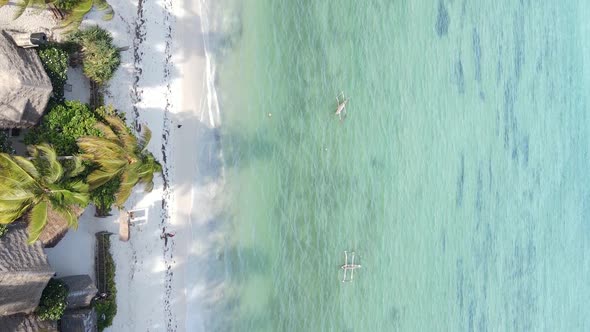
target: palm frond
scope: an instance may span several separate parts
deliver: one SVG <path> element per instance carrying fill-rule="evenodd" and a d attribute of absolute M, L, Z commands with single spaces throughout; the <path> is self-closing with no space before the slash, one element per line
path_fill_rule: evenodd
<path fill-rule="evenodd" d="M 34 200 L 35 194 L 29 190 L 25 190 L 20 188 L 16 188 L 11 190 L 0 193 L 0 206 L 4 205 L 22 204 L 22 202 Z"/>
<path fill-rule="evenodd" d="M 29 199 L 33 199 L 36 193 L 42 191 L 42 189 L 34 185 L 25 184 L 21 182 L 15 181 L 14 179 L 0 175 L 0 201 L 23 200 Z"/>
<path fill-rule="evenodd" d="M 71 178 L 71 177 L 75 177 L 79 175 L 85 170 L 85 167 L 82 161 L 84 159 L 79 156 L 75 156 L 71 159 L 72 161 L 72 166 L 70 170 L 68 172 L 67 176 Z"/>
<path fill-rule="evenodd" d="M 23 16 L 22 15 L 28 7 L 31 1 L 29 0 L 22 0 L 14 4 L 16 5 L 16 10 L 13 17 L 13 20 L 15 20 L 21 16 Z"/>
<path fill-rule="evenodd" d="M 68 227 L 72 228 L 76 230 L 78 227 L 78 220 L 76 216 L 73 212 L 73 211 L 69 209 L 64 209 L 66 210 L 59 210 L 55 212 L 57 212 L 67 221 L 68 225 Z"/>
<path fill-rule="evenodd" d="M 154 186 L 153 177 L 153 173 L 149 175 L 142 181 L 145 183 L 144 190 L 146 192 L 150 192 L 153 190 Z"/>
<path fill-rule="evenodd" d="M 43 179 L 48 183 L 55 183 L 61 179 L 63 175 L 63 168 L 61 164 L 58 160 L 56 151 L 51 147 L 47 144 L 41 144 L 34 147 L 39 152 L 38 157 L 39 161 L 44 161 L 38 164 L 47 167 L 42 169 Z"/>
<path fill-rule="evenodd" d="M 86 154 L 91 155 L 94 159 L 102 156 L 111 157 L 118 156 L 122 156 L 126 154 L 124 148 L 115 141 L 100 137 L 85 136 L 78 139 L 77 142 L 78 147 Z"/>
<path fill-rule="evenodd" d="M 111 179 L 118 175 L 117 173 L 107 172 L 106 172 L 102 169 L 98 169 L 89 174 L 86 180 L 90 187 L 89 186 L 90 191 L 91 191 L 103 185 Z"/>
<path fill-rule="evenodd" d="M 21 192 L 30 192 L 34 191 L 34 188 L 39 188 L 34 181 L 24 181 L 13 174 L 6 174 L 6 176 L 0 172 L 0 197 L 18 195 L 16 196 L 25 195 Z M 27 178 L 23 180 L 28 180 Z"/>
<path fill-rule="evenodd" d="M 133 152 L 137 147 L 137 140 L 135 136 L 131 134 L 128 128 L 120 117 L 111 115 L 104 118 L 109 125 L 117 135 L 122 146 L 127 152 Z"/>
<path fill-rule="evenodd" d="M 77 205 L 81 207 L 85 207 L 89 201 L 89 193 L 78 192 L 71 190 L 63 189 L 58 190 L 54 190 L 51 192 L 50 199 L 53 205 L 60 208 L 65 209 L 69 209 L 71 205 Z"/>
<path fill-rule="evenodd" d="M 85 16 L 91 9 L 93 4 L 93 0 L 82 0 L 78 5 L 69 12 L 69 14 L 62 24 L 60 28 L 65 30 L 67 32 L 71 32 L 77 29 L 80 25 Z"/>
<path fill-rule="evenodd" d="M 29 160 L 23 157 L 19 156 L 13 156 L 15 163 L 17 164 L 26 172 L 32 177 L 34 178 L 38 178 L 39 177 L 39 173 L 36 168 L 34 164 Z"/>
<path fill-rule="evenodd" d="M 108 139 L 113 140 L 117 140 L 118 138 L 114 131 L 107 125 L 101 122 L 97 122 L 94 127 L 103 133 L 105 138 Z"/>
<path fill-rule="evenodd" d="M 152 133 L 150 129 L 146 126 L 144 126 L 142 134 L 140 139 L 138 143 L 138 149 L 141 153 L 142 152 L 146 151 L 148 145 L 151 139 L 152 135 Z"/>
<path fill-rule="evenodd" d="M 83 181 L 70 181 L 65 184 L 65 187 L 69 188 L 72 191 L 79 193 L 88 193 L 89 191 L 89 184 Z"/>
<path fill-rule="evenodd" d="M 133 187 L 137 184 L 138 180 L 137 173 L 131 171 L 124 173 L 121 177 L 121 181 L 119 189 L 116 194 L 116 198 L 115 203 L 118 207 L 123 207 L 125 203 L 131 194 Z"/>
<path fill-rule="evenodd" d="M 35 179 L 23 169 L 22 169 L 18 163 L 7 154 L 3 153 L 0 153 L 0 170 L 5 174 L 10 174 L 12 178 L 18 181 L 35 181 Z"/>
<path fill-rule="evenodd" d="M 45 200 L 35 205 L 31 210 L 28 215 L 28 230 L 29 236 L 28 243 L 31 244 L 35 242 L 39 237 L 45 226 L 47 222 L 47 212 L 48 204 Z"/>
<path fill-rule="evenodd" d="M 145 184 L 144 191 L 147 192 L 151 192 L 153 189 L 154 185 L 153 181 L 155 170 L 154 172 L 153 165 L 147 165 L 143 164 L 141 168 L 141 172 L 139 174 L 139 181 Z"/>
<path fill-rule="evenodd" d="M 22 204 L 11 206 L 13 205 L 7 205 L 5 204 L 0 207 L 0 224 L 6 224 L 11 223 L 15 221 L 23 215 L 31 206 L 30 201 L 24 201 L 20 203 Z"/>
<path fill-rule="evenodd" d="M 112 155 L 111 158 L 97 158 L 92 161 L 99 165 L 105 171 L 113 173 L 117 173 L 129 165 L 127 159 L 115 159 Z"/>

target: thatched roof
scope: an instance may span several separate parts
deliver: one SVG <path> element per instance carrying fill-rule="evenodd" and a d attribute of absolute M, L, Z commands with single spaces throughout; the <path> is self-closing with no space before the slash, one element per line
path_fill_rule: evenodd
<path fill-rule="evenodd" d="M 97 319 L 96 312 L 92 309 L 81 309 L 83 310 L 67 311 L 61 319 L 60 325 L 62 332 L 94 332 L 98 330 L 97 325 Z"/>
<path fill-rule="evenodd" d="M 43 249 L 43 245 L 38 241 L 31 245 L 27 245 L 28 234 L 26 230 L 26 226 L 22 223 L 9 225 L 9 230 L 4 236 L 0 238 L 0 316 L 5 315 L 10 315 L 18 313 L 30 313 L 37 307 L 43 290 L 54 273 L 53 269 L 48 265 L 47 257 Z"/>
<path fill-rule="evenodd" d="M 98 291 L 96 286 L 93 280 L 87 275 L 77 275 L 73 276 L 68 276 L 60 279 L 67 285 L 69 291 L 67 299 L 68 304 L 67 309 L 74 309 L 86 307 L 90 305 L 92 300 L 96 295 Z"/>
<path fill-rule="evenodd" d="M 39 319 L 36 315 L 24 315 L 16 315 L 4 317 L 0 317 L 0 331 L 23 332 L 58 332 L 57 325 L 57 321 L 43 321 Z"/>
<path fill-rule="evenodd" d="M 35 50 L 17 47 L 10 36 L 4 31 L 0 31 L 0 128 L 21 128 L 30 127 L 36 124 L 43 113 L 52 91 L 51 83 Z"/>
<path fill-rule="evenodd" d="M 48 218 L 47 223 L 45 227 L 39 236 L 39 240 L 43 243 L 44 247 L 48 248 L 52 248 L 65 236 L 69 229 L 67 221 L 60 214 L 56 212 L 49 208 L 47 218 Z M 74 213 L 78 218 L 84 211 L 83 209 L 78 207 L 74 206 Z"/>

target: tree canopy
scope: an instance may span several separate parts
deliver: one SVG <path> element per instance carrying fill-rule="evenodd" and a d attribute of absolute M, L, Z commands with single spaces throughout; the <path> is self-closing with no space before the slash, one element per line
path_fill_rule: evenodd
<path fill-rule="evenodd" d="M 97 26 L 93 26 L 83 30 L 76 31 L 71 37 L 71 41 L 80 45 L 80 51 L 82 56 L 83 70 L 86 76 L 91 80 L 100 85 L 104 84 L 111 79 L 120 64 L 120 52 L 113 44 L 113 40 L 111 34 L 107 31 Z"/>
<path fill-rule="evenodd" d="M 57 158 L 57 152 L 47 144 L 42 144 L 35 146 L 29 146 L 29 153 L 32 157 L 31 160 L 20 156 L 13 156 L 0 152 L 0 224 L 6 224 L 11 223 L 26 214 L 27 218 L 30 244 L 36 241 L 47 223 L 48 210 L 51 209 L 63 216 L 70 227 L 77 227 L 77 217 L 73 211 L 74 206 L 85 207 L 88 203 L 89 197 L 87 184 L 76 178 L 84 169 L 80 158 L 73 157 L 69 166 L 65 168 Z"/>
<path fill-rule="evenodd" d="M 78 145 L 83 152 L 83 157 L 98 164 L 99 168 L 89 174 L 86 180 L 92 190 L 103 185 L 112 179 L 119 177 L 121 181 L 116 196 L 116 205 L 121 208 L 129 196 L 133 187 L 138 183 L 144 183 L 146 192 L 152 191 L 154 185 L 153 180 L 154 173 L 163 171 L 161 165 L 157 162 L 152 154 L 147 151 L 147 145 L 151 137 L 151 131 L 144 125 L 144 130 L 139 140 L 133 135 L 123 121 L 118 116 L 105 116 L 105 123 L 98 123 L 97 128 L 103 133 L 102 137 L 88 136 L 78 139 Z"/>
<path fill-rule="evenodd" d="M 101 135 L 101 133 L 95 126 L 100 118 L 99 114 L 91 110 L 88 105 L 78 101 L 66 101 L 62 104 L 52 104 L 42 119 L 40 125 L 31 130 L 25 137 L 25 144 L 32 145 L 43 143 L 51 144 L 60 156 L 67 156 L 75 154 L 79 151 L 76 141 L 79 137 Z"/>

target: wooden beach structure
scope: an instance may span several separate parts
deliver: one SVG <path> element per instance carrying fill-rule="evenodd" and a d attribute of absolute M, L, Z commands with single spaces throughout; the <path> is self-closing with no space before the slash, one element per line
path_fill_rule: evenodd
<path fill-rule="evenodd" d="M 126 242 L 129 240 L 130 236 L 129 224 L 130 220 L 129 215 L 126 211 L 121 210 L 119 213 L 119 240 Z"/>

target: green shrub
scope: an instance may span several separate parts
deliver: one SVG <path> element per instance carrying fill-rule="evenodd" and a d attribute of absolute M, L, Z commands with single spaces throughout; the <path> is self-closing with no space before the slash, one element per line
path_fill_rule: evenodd
<path fill-rule="evenodd" d="M 84 30 L 80 30 L 71 35 L 71 41 L 79 44 L 82 56 L 83 70 L 86 76 L 91 80 L 101 85 L 111 79 L 120 64 L 120 52 L 113 44 L 112 36 L 109 32 L 97 26 L 95 26 Z"/>
<path fill-rule="evenodd" d="M 102 136 L 101 132 L 95 128 L 95 124 L 106 116 L 116 114 L 115 110 L 109 106 L 102 106 L 93 111 L 90 110 L 89 106 L 77 101 L 66 101 L 62 104 L 53 103 L 43 117 L 39 126 L 32 129 L 25 137 L 25 144 L 30 145 L 35 145 L 44 142 L 52 145 L 56 150 L 59 155 L 64 156 L 76 155 L 80 152 L 76 142 L 77 139 L 83 136 Z M 108 182 L 104 185 L 94 190 L 90 193 L 90 197 L 96 208 L 96 216 L 106 216 L 108 215 L 115 200 L 115 195 L 119 187 L 120 181 L 117 179 Z M 81 178 L 85 178 L 96 166 L 87 163 L 85 172 L 81 174 Z M 117 115 L 124 120 L 124 114 Z"/>
<path fill-rule="evenodd" d="M 40 125 L 31 130 L 25 137 L 25 144 L 30 145 L 44 142 L 52 145 L 60 156 L 70 156 L 79 152 L 76 140 L 83 136 L 100 136 L 103 134 L 94 126 L 97 122 L 97 114 L 91 110 L 87 105 L 78 101 L 66 101 L 62 104 L 53 104 L 48 111 L 42 118 Z"/>
<path fill-rule="evenodd" d="M 43 291 L 39 305 L 36 310 L 36 313 L 41 320 L 59 320 L 62 316 L 67 306 L 67 300 L 68 290 L 66 285 L 62 281 L 55 279 L 51 279 Z"/>
<path fill-rule="evenodd" d="M 15 152 L 12 146 L 12 144 L 6 132 L 2 130 L 0 130 L 0 152 L 11 154 L 14 154 Z"/>
<path fill-rule="evenodd" d="M 81 0 L 56 0 L 52 3 L 58 8 L 67 11 L 69 11 L 73 9 L 79 4 L 80 4 Z"/>
<path fill-rule="evenodd" d="M 116 198 L 115 197 L 120 185 L 120 179 L 114 178 L 103 185 L 90 192 L 90 198 L 92 202 L 96 207 L 96 216 L 100 217 L 104 217 L 109 215 L 112 206 L 115 202 Z"/>
<path fill-rule="evenodd" d="M 115 267 L 114 262 L 109 250 L 110 248 L 110 240 L 108 237 L 104 239 L 106 247 L 105 268 L 106 277 L 107 295 L 105 298 L 96 300 L 93 304 L 93 306 L 96 312 L 97 318 L 98 331 L 102 331 L 107 327 L 111 326 L 114 318 L 117 312 L 116 296 L 117 292 L 115 281 Z"/>
<path fill-rule="evenodd" d="M 48 47 L 43 47 L 38 50 L 38 54 L 45 70 L 51 81 L 53 88 L 53 100 L 60 102 L 64 100 L 64 86 L 67 80 L 67 72 L 69 56 L 67 52 L 56 46 L 46 46 Z"/>
<path fill-rule="evenodd" d="M 8 230 L 8 224 L 0 224 L 0 238 L 6 234 Z"/>

